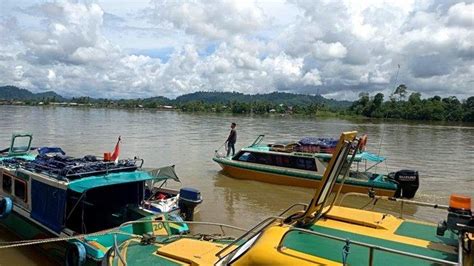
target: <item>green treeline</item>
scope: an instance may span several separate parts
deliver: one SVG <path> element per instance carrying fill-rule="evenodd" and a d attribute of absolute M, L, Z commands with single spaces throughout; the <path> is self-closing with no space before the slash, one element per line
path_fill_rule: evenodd
<path fill-rule="evenodd" d="M 191 102 L 181 103 L 176 106 L 179 109 L 186 112 L 210 112 L 223 113 L 225 112 L 237 114 L 267 114 L 271 113 L 284 114 L 295 114 L 316 115 L 322 112 L 331 112 L 336 113 L 341 109 L 337 107 L 328 107 L 326 104 L 312 103 L 305 105 L 294 105 L 292 106 L 284 104 L 277 104 L 263 101 L 247 102 L 240 102 L 234 101 L 230 102 L 209 104 L 202 101 L 189 101 Z"/>
<path fill-rule="evenodd" d="M 308 95 L 277 92 L 253 95 L 234 92 L 196 92 L 180 96 L 175 99 L 171 99 L 161 96 L 148 98 L 128 99 L 111 99 L 84 97 L 65 98 L 53 92 L 34 94 L 26 90 L 11 86 L 0 87 L 0 104 L 50 105 L 95 107 L 102 108 L 141 108 L 175 110 L 186 112 L 205 112 L 261 115 L 266 114 L 280 114 L 314 116 L 355 116 L 373 118 L 383 118 L 413 120 L 454 121 L 474 122 L 474 95 L 461 102 L 454 96 L 443 98 L 436 96 L 430 98 L 422 99 L 420 93 L 414 92 L 407 97 L 407 87 L 402 84 L 396 88 L 395 92 L 386 99 L 384 94 L 380 93 L 371 96 L 367 93 L 361 93 L 358 100 L 354 102 L 342 101 L 327 99 L 319 95 Z"/>
<path fill-rule="evenodd" d="M 384 101 L 384 94 L 378 93 L 373 97 L 369 97 L 369 93 L 361 93 L 358 100 L 352 104 L 348 111 L 353 114 L 376 118 L 388 118 L 412 120 L 452 121 L 457 121 L 474 122 L 474 96 L 470 97 L 463 102 L 460 101 L 454 96 L 443 98 L 436 96 L 430 98 L 422 99 L 420 93 L 416 92 L 411 93 L 407 99 L 406 94 L 406 86 L 402 84 L 398 87 L 394 94 L 390 96 L 388 101 Z"/>

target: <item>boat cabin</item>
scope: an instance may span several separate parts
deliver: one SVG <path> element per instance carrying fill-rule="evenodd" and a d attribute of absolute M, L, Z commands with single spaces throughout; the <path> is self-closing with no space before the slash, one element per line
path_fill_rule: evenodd
<path fill-rule="evenodd" d="M 324 168 L 324 166 L 317 162 L 314 157 L 310 156 L 297 155 L 288 153 L 276 152 L 264 151 L 260 149 L 244 148 L 235 155 L 232 159 L 234 160 L 253 163 L 267 165 L 283 167 L 296 169 L 303 170 L 307 170 L 317 172 L 319 168 Z"/>
<path fill-rule="evenodd" d="M 118 162 L 108 162 L 93 156 L 86 156 L 82 158 L 73 158 L 68 156 L 59 148 L 40 148 L 36 156 L 29 153 L 31 142 L 31 134 L 26 146 L 18 146 L 19 140 L 26 136 L 14 135 L 11 146 L 0 158 L 0 198 L 9 197 L 13 203 L 13 211 L 20 215 L 25 219 L 36 223 L 51 233 L 58 235 L 63 232 L 70 234 L 94 232 L 114 227 L 126 221 L 134 220 L 151 214 L 139 207 L 145 196 L 145 182 L 158 178 L 138 169 L 144 161 L 136 159 L 119 160 Z"/>

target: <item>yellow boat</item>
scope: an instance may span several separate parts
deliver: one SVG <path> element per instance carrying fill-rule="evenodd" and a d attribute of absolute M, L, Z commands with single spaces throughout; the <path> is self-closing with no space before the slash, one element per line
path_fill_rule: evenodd
<path fill-rule="evenodd" d="M 344 207 L 334 205 L 340 192 L 333 198 L 329 197 L 338 177 L 347 175 L 348 168 L 344 166 L 345 162 L 353 163 L 354 156 L 347 160 L 352 148 L 357 145 L 356 132 L 342 133 L 334 154 L 323 176 L 322 185 L 308 205 L 295 204 L 277 216 L 267 218 L 238 238 L 232 240 L 213 234 L 154 236 L 141 236 L 118 243 L 108 253 L 108 264 L 113 265 L 385 265 L 473 265 L 474 259 L 474 218 L 472 214 L 470 198 L 452 194 L 449 207 L 394 198 L 370 195 L 378 199 L 389 199 L 405 203 L 447 209 L 447 219 L 438 225 L 407 219 L 384 213 Z M 288 211 L 302 205 L 304 209 L 287 216 Z M 209 223 L 223 228 L 225 225 Z M 154 221 L 160 224 L 164 221 Z"/>
<path fill-rule="evenodd" d="M 294 151 L 292 142 L 287 145 L 261 144 L 265 135 L 260 135 L 251 145 L 242 149 L 234 156 L 223 156 L 217 150 L 213 160 L 219 164 L 225 174 L 234 178 L 252 180 L 281 185 L 294 186 L 312 188 L 317 188 L 321 185 L 324 172 L 333 154 L 317 152 L 313 153 Z M 357 167 L 351 171 L 342 188 L 342 193 L 353 192 L 365 193 L 370 192 L 380 196 L 391 196 L 407 198 L 413 198 L 419 186 L 419 177 L 417 171 L 409 170 L 403 170 L 387 175 L 374 173 L 369 171 L 376 165 L 384 162 L 386 158 L 364 151 L 358 150 L 354 157 Z M 360 172 L 360 162 L 366 167 L 368 161 L 374 163 Z M 339 189 L 339 182 L 337 182 L 334 189 Z"/>

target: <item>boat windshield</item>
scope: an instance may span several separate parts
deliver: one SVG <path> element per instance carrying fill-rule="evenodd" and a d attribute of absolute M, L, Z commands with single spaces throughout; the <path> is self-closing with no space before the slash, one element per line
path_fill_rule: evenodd
<path fill-rule="evenodd" d="M 23 155 L 30 151 L 31 144 L 32 140 L 32 135 L 30 134 L 14 134 L 12 137 L 11 144 L 8 153 L 9 156 L 22 155 Z"/>

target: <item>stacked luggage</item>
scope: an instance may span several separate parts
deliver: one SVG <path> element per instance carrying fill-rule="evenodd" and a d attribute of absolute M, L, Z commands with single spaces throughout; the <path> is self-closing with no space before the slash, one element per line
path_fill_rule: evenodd
<path fill-rule="evenodd" d="M 297 142 L 275 143 L 269 145 L 271 151 L 282 152 L 294 152 L 315 153 L 333 153 L 336 147 L 338 140 L 333 138 L 322 138 L 310 137 L 306 137 Z"/>
<path fill-rule="evenodd" d="M 298 146 L 298 152 L 314 153 L 333 153 L 335 149 L 338 142 L 338 140 L 333 138 L 322 138 L 310 137 L 306 137 L 297 142 L 301 145 Z"/>

